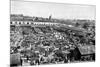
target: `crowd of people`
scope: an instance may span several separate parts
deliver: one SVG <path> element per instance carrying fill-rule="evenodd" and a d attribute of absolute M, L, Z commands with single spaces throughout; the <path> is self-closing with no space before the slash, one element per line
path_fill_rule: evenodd
<path fill-rule="evenodd" d="M 72 52 L 78 47 L 86 45 L 95 45 L 95 28 L 91 26 L 89 27 L 87 28 L 89 29 L 84 29 L 84 31 L 71 29 L 65 27 L 51 26 L 21 26 L 11 25 L 10 28 L 11 28 L 10 31 L 10 53 L 11 55 L 19 53 L 21 61 L 22 61 L 22 65 L 28 64 L 29 65 L 33 65 L 48 64 L 63 63 L 67 63 L 77 61 L 82 61 L 81 59 L 75 58 L 73 60 Z M 77 53 L 75 53 L 75 56 L 77 56 Z"/>

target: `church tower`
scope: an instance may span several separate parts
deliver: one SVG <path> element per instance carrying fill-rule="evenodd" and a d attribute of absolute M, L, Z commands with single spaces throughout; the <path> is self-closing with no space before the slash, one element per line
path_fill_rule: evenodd
<path fill-rule="evenodd" d="M 49 17 L 49 20 L 51 20 L 52 16 L 51 14 Z"/>

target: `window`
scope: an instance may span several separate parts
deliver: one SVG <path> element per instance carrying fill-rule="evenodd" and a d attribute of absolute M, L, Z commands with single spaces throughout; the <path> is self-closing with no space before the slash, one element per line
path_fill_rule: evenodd
<path fill-rule="evenodd" d="M 21 24 L 21 22 L 18 23 Z"/>
<path fill-rule="evenodd" d="M 12 22 L 9 23 L 12 24 Z"/>

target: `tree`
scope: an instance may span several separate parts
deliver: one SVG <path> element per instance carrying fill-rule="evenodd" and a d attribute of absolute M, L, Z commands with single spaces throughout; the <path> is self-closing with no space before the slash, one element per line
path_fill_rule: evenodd
<path fill-rule="evenodd" d="M 84 29 L 88 29 L 89 25 L 88 23 L 84 23 L 83 26 Z"/>
<path fill-rule="evenodd" d="M 80 25 L 77 21 L 75 25 L 77 27 Z"/>

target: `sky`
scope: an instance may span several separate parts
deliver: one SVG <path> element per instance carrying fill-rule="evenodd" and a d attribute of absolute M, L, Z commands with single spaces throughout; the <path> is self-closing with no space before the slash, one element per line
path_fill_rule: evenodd
<path fill-rule="evenodd" d="M 30 16 L 34 16 L 48 18 L 51 14 L 53 18 L 66 19 L 90 19 L 94 20 L 95 18 L 95 10 L 96 12 L 95 8 L 96 9 L 94 5 L 80 5 L 68 4 L 54 3 L 39 2 L 35 1 L 37 2 L 33 1 L 34 2 L 25 1 L 14 1 L 12 0 L 11 3 L 11 7 L 10 5 L 11 11 L 10 9 L 12 15 L 13 14 L 21 14 Z"/>

